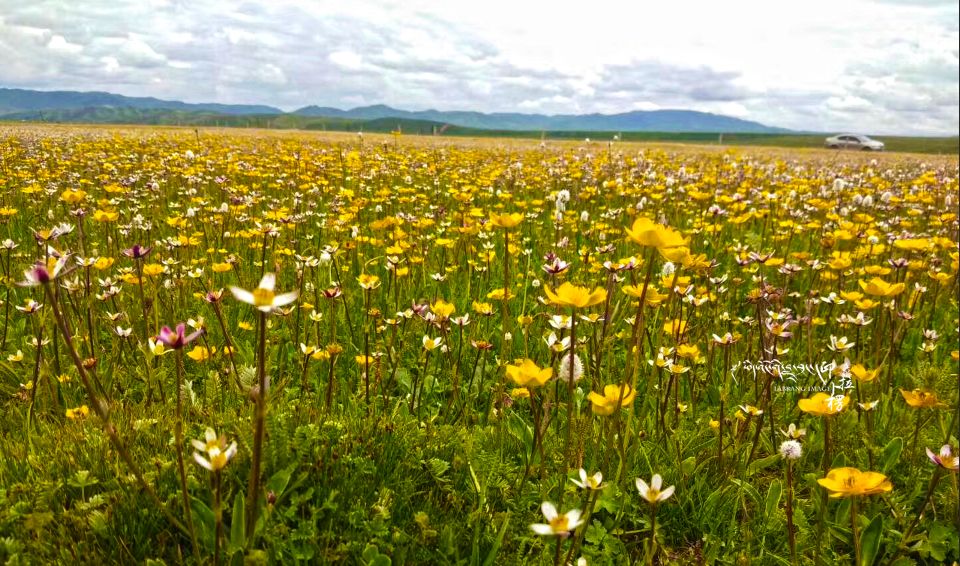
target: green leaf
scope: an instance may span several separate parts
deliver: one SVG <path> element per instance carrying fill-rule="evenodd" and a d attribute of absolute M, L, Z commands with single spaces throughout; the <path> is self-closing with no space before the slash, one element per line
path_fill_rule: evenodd
<path fill-rule="evenodd" d="M 866 529 L 861 533 L 860 537 L 861 557 L 859 566 L 872 566 L 876 561 L 880 553 L 880 548 L 882 532 L 882 517 L 877 514 L 871 521 Z"/>
<path fill-rule="evenodd" d="M 748 483 L 735 478 L 731 478 L 731 481 L 739 487 L 752 499 L 755 506 L 759 507 L 761 504 L 761 497 L 759 493 L 755 487 Z"/>
<path fill-rule="evenodd" d="M 888 473 L 898 460 L 902 452 L 903 446 L 903 440 L 899 437 L 895 437 L 887 443 L 883 450 L 883 462 L 880 470 L 885 473 Z"/>
<path fill-rule="evenodd" d="M 482 566 L 492 566 L 495 562 L 498 553 L 508 528 L 509 522 L 509 515 L 504 520 L 496 539 L 493 544 L 484 561 Z"/>
<path fill-rule="evenodd" d="M 215 522 L 215 516 L 212 510 L 202 501 L 191 496 L 190 503 L 192 512 L 193 520 L 198 537 L 204 547 L 212 549 L 214 544 Z"/>
<path fill-rule="evenodd" d="M 682 472 L 684 476 L 689 476 L 693 474 L 695 467 L 697 462 L 696 457 L 692 456 L 681 462 L 680 466 Z"/>
<path fill-rule="evenodd" d="M 277 472 L 267 481 L 266 486 L 268 493 L 272 491 L 279 498 L 284 492 L 289 482 L 296 465 L 295 464 Z"/>
<path fill-rule="evenodd" d="M 765 505 L 765 520 L 769 523 L 776 513 L 782 493 L 782 483 L 776 478 L 771 484 L 768 490 Z"/>
<path fill-rule="evenodd" d="M 237 492 L 234 499 L 233 508 L 231 519 L 230 542 L 231 547 L 238 549 L 242 549 L 245 545 L 246 539 L 245 512 L 245 496 L 242 489 Z"/>
<path fill-rule="evenodd" d="M 756 472 L 767 468 L 778 463 L 781 459 L 780 454 L 774 454 L 758 460 L 755 460 L 748 465 L 746 474 L 748 478 Z"/>

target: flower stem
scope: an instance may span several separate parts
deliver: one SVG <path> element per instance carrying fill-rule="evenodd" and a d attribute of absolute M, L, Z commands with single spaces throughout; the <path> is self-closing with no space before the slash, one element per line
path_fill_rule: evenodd
<path fill-rule="evenodd" d="M 97 396 L 87 373 L 73 343 L 72 338 L 54 294 L 48 285 L 44 287 L 46 293 L 69 354 L 77 370 L 87 396 L 94 411 L 103 423 L 104 430 L 112 444 L 140 485 L 172 525 L 185 534 L 189 534 L 186 528 L 165 506 L 158 496 L 153 488 L 145 479 L 139 468 L 133 460 L 129 450 L 123 442 L 110 417 L 108 408 Z"/>
<path fill-rule="evenodd" d="M 247 505 L 248 546 L 252 542 L 256 531 L 256 522 L 258 510 L 258 490 L 260 478 L 267 405 L 267 383 L 265 366 L 266 360 L 266 313 L 259 312 L 259 322 L 257 362 L 257 389 L 254 399 L 255 408 L 254 425 L 254 440 L 251 470 L 248 484 Z"/>
<path fill-rule="evenodd" d="M 176 402 L 175 445 L 181 494 L 183 501 L 185 519 L 191 540 L 194 556 L 199 564 L 200 559 L 199 550 L 192 518 L 189 493 L 187 483 L 185 466 L 183 456 L 183 395 L 184 383 L 183 352 L 182 347 L 176 349 L 176 369 L 177 379 Z"/>

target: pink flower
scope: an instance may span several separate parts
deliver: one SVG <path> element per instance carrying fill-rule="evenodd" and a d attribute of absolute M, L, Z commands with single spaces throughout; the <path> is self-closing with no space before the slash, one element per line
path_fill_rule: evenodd
<path fill-rule="evenodd" d="M 928 448 L 926 450 L 928 457 L 934 464 L 949 470 L 956 471 L 960 470 L 960 458 L 952 454 L 952 449 L 950 445 L 943 445 L 940 449 L 939 455 L 935 453 Z"/>
<path fill-rule="evenodd" d="M 194 340 L 203 334 L 203 329 L 198 330 L 190 335 L 186 335 L 185 331 L 186 327 L 184 323 L 179 323 L 175 330 L 171 330 L 168 326 L 164 326 L 161 330 L 157 338 L 161 342 L 167 347 L 173 349 L 180 349 Z"/>

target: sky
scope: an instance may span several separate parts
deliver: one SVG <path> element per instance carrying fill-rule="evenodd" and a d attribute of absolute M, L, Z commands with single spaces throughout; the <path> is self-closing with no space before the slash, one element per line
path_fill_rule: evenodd
<path fill-rule="evenodd" d="M 49 90 L 95 90 L 197 102 L 270 104 L 289 111 L 309 104 L 347 108 L 380 103 L 409 110 L 435 109 L 557 114 L 608 113 L 660 109 L 686 109 L 712 112 L 798 130 L 867 132 L 876 134 L 957 135 L 960 130 L 960 4 L 955 0 L 745 0 L 589 1 L 491 0 L 463 2 L 456 0 L 336 0 L 247 2 L 234 0 L 0 0 L 0 86 Z"/>

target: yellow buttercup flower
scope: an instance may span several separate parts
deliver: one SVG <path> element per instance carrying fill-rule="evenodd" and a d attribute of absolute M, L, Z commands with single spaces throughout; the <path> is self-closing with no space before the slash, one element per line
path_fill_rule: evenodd
<path fill-rule="evenodd" d="M 452 304 L 447 302 L 442 299 L 439 299 L 432 304 L 431 303 L 430 309 L 440 320 L 447 319 L 456 312 L 456 307 Z"/>
<path fill-rule="evenodd" d="M 554 293 L 550 288 L 545 286 L 545 292 L 550 302 L 555 305 L 577 308 L 584 308 L 596 305 L 605 301 L 607 294 L 605 289 L 598 287 L 591 292 L 588 287 L 580 287 L 565 281 Z"/>
<path fill-rule="evenodd" d="M 215 351 L 215 349 L 209 349 L 203 346 L 195 346 L 191 351 L 187 353 L 187 356 L 193 360 L 199 362 L 203 362 L 208 360 Z"/>
<path fill-rule="evenodd" d="M 942 408 L 946 406 L 939 401 L 935 393 L 917 389 L 910 391 L 900 389 L 901 394 L 909 406 L 916 408 Z"/>
<path fill-rule="evenodd" d="M 818 392 L 810 398 L 798 400 L 798 408 L 807 413 L 819 416 L 830 416 L 842 412 L 850 402 L 849 396 L 831 396 L 823 392 Z"/>
<path fill-rule="evenodd" d="M 654 247 L 659 249 L 680 247 L 686 245 L 681 234 L 672 228 L 661 225 L 654 222 L 650 219 L 645 217 L 639 217 L 633 224 L 631 228 L 624 229 L 630 240 L 642 246 L 649 247 Z"/>
<path fill-rule="evenodd" d="M 604 386 L 603 395 L 595 392 L 589 393 L 588 398 L 592 404 L 592 410 L 594 414 L 605 416 L 611 415 L 620 408 L 629 408 L 635 400 L 636 393 L 631 386 L 626 384 L 622 385 L 613 384 Z"/>
<path fill-rule="evenodd" d="M 817 479 L 818 483 L 831 492 L 830 497 L 838 498 L 869 495 L 888 492 L 892 490 L 892 485 L 885 475 L 877 472 L 863 472 L 856 468 L 850 467 L 843 467 L 830 470 L 825 478 Z"/>
<path fill-rule="evenodd" d="M 491 214 L 490 219 L 490 224 L 497 227 L 507 229 L 515 227 L 521 223 L 523 219 L 523 214 L 519 213 L 510 213 L 508 214 Z"/>
<path fill-rule="evenodd" d="M 870 382 L 875 380 L 879 373 L 879 369 L 868 370 L 861 364 L 856 364 L 850 368 L 850 372 L 855 379 L 862 382 Z"/>
<path fill-rule="evenodd" d="M 365 290 L 370 290 L 375 289 L 380 286 L 380 279 L 378 276 L 364 273 L 357 277 L 357 280 L 360 286 Z"/>
<path fill-rule="evenodd" d="M 906 286 L 904 283 L 898 283 L 892 284 L 883 280 L 878 277 L 874 277 L 868 281 L 859 280 L 859 285 L 866 294 L 885 298 L 897 296 L 905 290 Z"/>
<path fill-rule="evenodd" d="M 507 376 L 518 385 L 526 388 L 543 386 L 552 376 L 553 372 L 551 367 L 542 368 L 538 367 L 535 362 L 529 359 L 525 359 L 518 365 L 506 365 L 506 372 Z"/>

